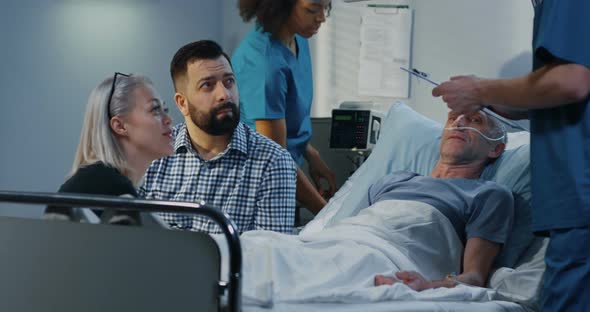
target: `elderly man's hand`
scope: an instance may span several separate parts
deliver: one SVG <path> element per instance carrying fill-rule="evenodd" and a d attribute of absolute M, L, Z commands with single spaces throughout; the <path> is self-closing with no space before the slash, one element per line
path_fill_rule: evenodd
<path fill-rule="evenodd" d="M 404 284 L 417 291 L 421 291 L 427 289 L 432 288 L 430 281 L 426 280 L 420 273 L 413 271 L 400 271 L 395 274 L 397 278 L 399 278 Z"/>
<path fill-rule="evenodd" d="M 459 114 L 466 114 L 475 112 L 481 109 L 483 105 L 480 95 L 479 84 L 481 79 L 474 76 L 455 76 L 448 81 L 441 84 L 432 90 L 433 96 L 438 97 L 442 96 L 443 100 L 452 111 Z"/>
<path fill-rule="evenodd" d="M 375 286 L 386 285 L 392 285 L 396 283 L 401 282 L 413 289 L 417 291 L 421 291 L 427 289 L 432 288 L 430 281 L 426 280 L 420 273 L 413 271 L 400 271 L 394 274 L 399 280 L 394 279 L 394 278 L 381 275 L 376 275 L 374 280 Z"/>

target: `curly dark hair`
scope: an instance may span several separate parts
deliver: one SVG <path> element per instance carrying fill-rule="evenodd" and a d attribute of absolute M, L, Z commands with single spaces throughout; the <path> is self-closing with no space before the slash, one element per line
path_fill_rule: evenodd
<path fill-rule="evenodd" d="M 170 72 L 176 92 L 178 90 L 177 82 L 180 78 L 186 76 L 189 63 L 198 60 L 214 60 L 223 55 L 228 61 L 231 67 L 231 61 L 229 57 L 216 42 L 209 40 L 201 40 L 187 44 L 179 49 L 175 54 L 170 65 Z"/>
<path fill-rule="evenodd" d="M 238 0 L 238 6 L 240 15 L 246 23 L 255 18 L 257 23 L 262 27 L 263 31 L 268 32 L 276 36 L 282 26 L 287 20 L 291 14 L 297 0 Z"/>
<path fill-rule="evenodd" d="M 257 23 L 262 27 L 263 31 L 268 32 L 275 36 L 277 36 L 280 29 L 290 16 L 297 1 L 298 0 L 239 0 L 238 3 L 239 12 L 244 21 L 248 22 L 255 18 Z M 331 2 L 327 8 L 327 15 L 328 17 L 331 9 Z"/>

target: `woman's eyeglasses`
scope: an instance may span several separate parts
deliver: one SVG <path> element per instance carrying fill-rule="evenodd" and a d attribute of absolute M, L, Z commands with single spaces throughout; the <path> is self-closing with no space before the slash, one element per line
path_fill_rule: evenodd
<path fill-rule="evenodd" d="M 124 74 L 119 72 L 115 72 L 111 88 L 108 99 L 107 106 L 107 111 L 109 119 L 112 118 L 110 111 L 110 108 L 112 99 L 115 89 L 117 79 L 117 75 L 118 76 L 130 77 L 132 75 L 128 74 Z"/>

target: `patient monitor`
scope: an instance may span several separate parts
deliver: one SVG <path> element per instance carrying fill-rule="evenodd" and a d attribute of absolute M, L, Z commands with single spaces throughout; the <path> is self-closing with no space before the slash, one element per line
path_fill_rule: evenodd
<path fill-rule="evenodd" d="M 383 118 L 383 114 L 373 109 L 372 102 L 343 102 L 338 109 L 332 109 L 330 141 L 330 148 L 337 149 L 346 149 L 358 151 L 370 151 L 377 142 L 379 135 Z"/>

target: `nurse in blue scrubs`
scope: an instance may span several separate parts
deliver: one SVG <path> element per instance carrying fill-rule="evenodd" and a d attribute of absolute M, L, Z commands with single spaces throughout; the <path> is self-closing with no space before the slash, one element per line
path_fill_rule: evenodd
<path fill-rule="evenodd" d="M 450 108 L 458 113 L 480 110 L 484 102 L 497 112 L 511 118 L 529 118 L 531 126 L 531 153 L 532 217 L 532 230 L 538 234 L 551 236 L 545 257 L 546 268 L 541 300 L 543 312 L 564 311 L 590 311 L 590 40 L 590 0 L 532 0 L 535 13 L 533 32 L 533 72 L 524 76 L 507 79 L 482 79 L 472 76 L 456 76 L 433 90 L 433 96 L 441 96 Z"/>
<path fill-rule="evenodd" d="M 326 199 L 334 193 L 336 186 L 334 174 L 321 158 L 318 152 L 309 142 L 312 135 L 310 115 L 313 93 L 312 67 L 308 39 L 317 33 L 321 25 L 325 20 L 331 6 L 330 0 L 239 0 L 240 14 L 245 21 L 255 20 L 256 24 L 239 45 L 232 58 L 232 63 L 236 77 L 240 95 L 240 110 L 242 121 L 287 149 L 300 167 L 305 157 L 309 165 L 310 173 L 315 183 L 315 187 L 299 168 L 297 175 L 297 200 L 314 213 L 319 212 L 326 203 Z M 326 190 L 322 188 L 321 180 L 325 180 L 330 188 Z"/>

